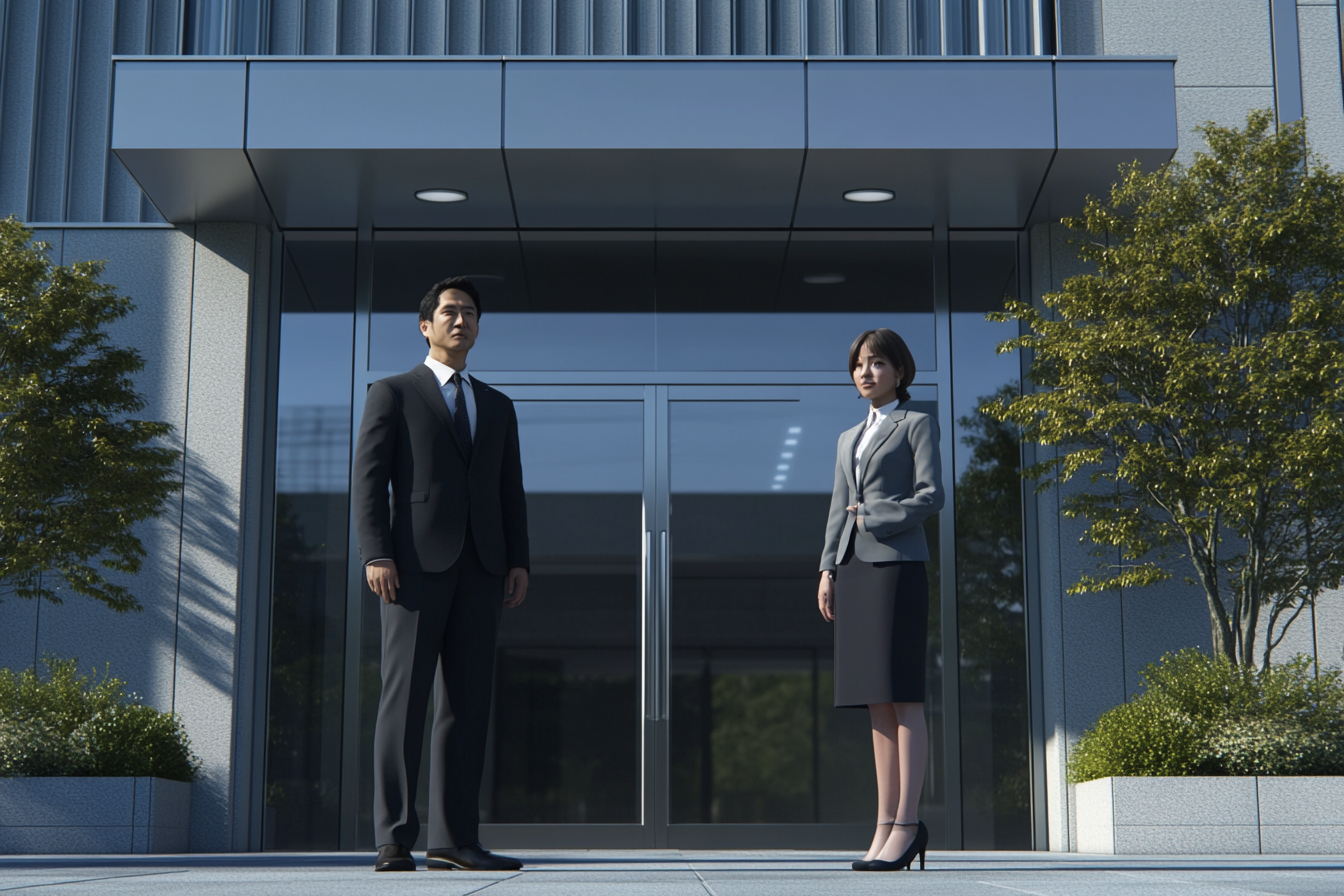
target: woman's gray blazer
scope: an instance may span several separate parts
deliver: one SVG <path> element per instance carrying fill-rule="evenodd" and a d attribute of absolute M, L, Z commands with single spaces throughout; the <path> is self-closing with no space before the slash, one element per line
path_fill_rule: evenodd
<path fill-rule="evenodd" d="M 929 415 L 897 408 L 879 426 L 858 464 L 860 481 L 856 484 L 854 450 L 867 421 L 841 434 L 838 444 L 834 489 L 827 522 L 825 545 L 820 567 L 821 571 L 835 571 L 853 536 L 856 558 L 869 562 L 926 561 L 930 559 L 922 527 L 924 521 L 943 507 L 945 497 L 941 482 L 941 466 L 937 422 Z M 845 509 L 857 504 L 857 514 Z M 856 516 L 863 521 L 856 528 Z"/>

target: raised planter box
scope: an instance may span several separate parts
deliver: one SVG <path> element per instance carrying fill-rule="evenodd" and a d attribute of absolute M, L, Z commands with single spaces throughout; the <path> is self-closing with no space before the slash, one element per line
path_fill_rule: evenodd
<path fill-rule="evenodd" d="M 149 853 L 175 853 L 188 851 L 191 784 L 156 778 L 43 777 L 39 778 L 0 778 L 0 854 Z"/>
<path fill-rule="evenodd" d="M 1344 854 L 1344 777 L 1264 777 L 1119 777 L 1100 779 L 1076 785 L 1077 851 L 1087 853 L 1142 855 L 1241 854 Z"/>

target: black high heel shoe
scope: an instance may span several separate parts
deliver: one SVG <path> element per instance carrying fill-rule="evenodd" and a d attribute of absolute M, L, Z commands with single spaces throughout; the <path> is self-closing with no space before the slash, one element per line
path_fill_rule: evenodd
<path fill-rule="evenodd" d="M 898 860 L 890 862 L 875 859 L 864 863 L 867 867 L 859 870 L 856 863 L 856 870 L 883 871 L 909 870 L 915 857 L 919 856 L 921 872 L 925 869 L 925 855 L 929 838 L 928 832 L 922 821 L 912 823 L 897 823 L 897 826 L 917 826 L 916 836 L 911 844 Z"/>
<path fill-rule="evenodd" d="M 872 870 L 868 867 L 871 860 L 861 859 L 852 862 L 852 869 L 856 871 L 863 871 Z M 896 822 L 894 820 L 885 822 L 878 822 L 876 826 L 887 826 L 896 825 Z"/>

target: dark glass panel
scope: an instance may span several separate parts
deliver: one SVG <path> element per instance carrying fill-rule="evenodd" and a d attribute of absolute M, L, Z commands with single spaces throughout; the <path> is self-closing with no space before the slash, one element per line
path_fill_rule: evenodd
<path fill-rule="evenodd" d="M 380 230 L 375 239 L 373 312 L 370 329 L 369 369 L 383 371 L 404 370 L 424 359 L 426 348 L 418 327 L 418 303 L 434 282 L 456 275 L 470 276 L 482 297 L 481 337 L 471 356 L 472 370 L 613 370 L 650 368 L 653 349 L 653 235 L 627 232 L 538 232 L 520 234 L 513 232 L 450 232 L 431 234 Z"/>
<path fill-rule="evenodd" d="M 502 823 L 639 823 L 641 742 L 640 682 L 643 441 L 643 404 L 639 402 L 517 402 L 528 502 L 531 566 L 529 595 L 521 607 L 505 611 L 498 648 L 492 745 L 482 797 L 483 821 Z"/>
<path fill-rule="evenodd" d="M 672 823 L 835 823 L 871 821 L 875 800 L 870 729 L 866 712 L 833 709 L 832 632 L 816 610 L 817 571 L 835 466 L 835 441 L 839 433 L 861 420 L 864 410 L 849 387 L 802 387 L 797 401 L 674 401 L 670 404 L 672 567 L 671 622 L 672 673 L 670 710 Z M 941 838 L 941 787 L 926 790 L 927 820 Z M 931 693 L 927 706 L 937 722 L 940 695 Z"/>
<path fill-rule="evenodd" d="M 844 370 L 846 351 L 854 337 L 865 329 L 886 326 L 901 332 L 912 345 L 933 345 L 932 245 L 927 232 L 745 232 L 659 232 L 658 237 L 658 311 L 656 367 L 662 370 Z M 916 357 L 922 369 L 934 369 L 937 359 L 927 350 Z"/>
<path fill-rule="evenodd" d="M 339 797 L 351 411 L 354 281 L 354 240 L 352 234 L 299 234 L 287 235 L 284 248 L 277 432 L 275 530 L 271 633 L 270 686 L 263 843 L 268 850 L 333 850 L 338 848 Z"/>
<path fill-rule="evenodd" d="M 1018 354 L 995 355 L 996 344 L 1017 334 L 1014 325 L 986 322 L 984 313 L 1002 308 L 1005 298 L 1017 297 L 1017 239 L 1015 235 L 958 236 L 950 243 L 952 330 L 954 349 L 953 392 L 956 427 L 955 459 L 957 542 L 957 580 L 960 645 L 961 720 L 964 847 L 968 849 L 1030 849 L 1032 845 L 1028 743 L 1028 691 L 1024 608 L 1020 450 L 1015 432 L 977 411 L 984 399 L 1018 392 L 1020 365 Z"/>

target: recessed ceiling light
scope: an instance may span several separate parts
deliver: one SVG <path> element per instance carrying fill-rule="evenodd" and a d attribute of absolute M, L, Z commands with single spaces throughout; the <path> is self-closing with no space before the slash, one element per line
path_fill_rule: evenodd
<path fill-rule="evenodd" d="M 842 197 L 847 201 L 864 203 L 885 202 L 894 199 L 894 192 L 883 189 L 858 189 L 845 192 Z"/>
<path fill-rule="evenodd" d="M 441 188 L 419 190 L 415 194 L 416 198 L 422 201 L 440 203 L 449 203 L 465 201 L 469 198 L 465 191 Z"/>
<path fill-rule="evenodd" d="M 843 274 L 816 274 L 803 277 L 803 282 L 814 285 L 826 285 L 844 283 L 846 278 Z"/>

